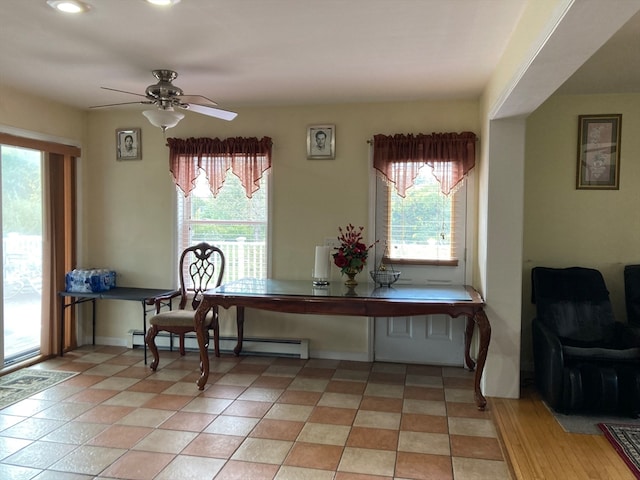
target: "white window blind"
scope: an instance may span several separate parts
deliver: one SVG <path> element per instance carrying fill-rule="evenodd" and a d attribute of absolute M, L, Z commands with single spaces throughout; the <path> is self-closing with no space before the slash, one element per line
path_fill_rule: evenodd
<path fill-rule="evenodd" d="M 453 192 L 447 195 L 441 193 L 439 184 L 432 174 L 431 167 L 425 166 L 420 169 L 414 185 L 407 189 L 405 199 L 399 196 L 393 186 L 378 176 L 376 180 L 376 238 L 380 240 L 376 254 L 377 262 L 384 255 L 383 262 L 400 265 L 405 264 L 451 266 L 458 266 L 464 255 L 466 212 L 466 187 L 463 183 Z"/>

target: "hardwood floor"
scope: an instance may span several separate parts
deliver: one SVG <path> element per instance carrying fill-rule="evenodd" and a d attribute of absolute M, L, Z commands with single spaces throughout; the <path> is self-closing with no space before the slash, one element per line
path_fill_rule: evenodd
<path fill-rule="evenodd" d="M 533 387 L 525 387 L 519 400 L 496 398 L 490 398 L 489 403 L 505 452 L 508 456 L 513 478 L 517 480 L 557 479 L 634 480 L 635 477 L 603 435 L 570 434 L 565 432 L 542 402 L 538 394 Z"/>

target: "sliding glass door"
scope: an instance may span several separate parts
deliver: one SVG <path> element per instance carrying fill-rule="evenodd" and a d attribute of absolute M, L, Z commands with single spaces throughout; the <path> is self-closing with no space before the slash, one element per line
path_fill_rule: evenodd
<path fill-rule="evenodd" d="M 42 320 L 43 248 L 43 152 L 36 150 L 4 145 L 0 145 L 1 174 L 2 228 L 2 262 L 3 284 L 2 292 L 3 364 L 6 365 L 40 353 Z"/>

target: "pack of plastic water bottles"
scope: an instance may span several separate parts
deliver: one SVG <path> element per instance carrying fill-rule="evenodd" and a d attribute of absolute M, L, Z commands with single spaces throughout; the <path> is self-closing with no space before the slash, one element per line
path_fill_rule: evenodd
<path fill-rule="evenodd" d="M 75 269 L 65 274 L 65 291 L 83 293 L 107 291 L 116 286 L 116 272 L 108 269 Z"/>

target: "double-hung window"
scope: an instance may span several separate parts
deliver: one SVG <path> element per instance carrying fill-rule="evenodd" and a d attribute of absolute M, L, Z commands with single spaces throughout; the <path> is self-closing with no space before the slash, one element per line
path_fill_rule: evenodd
<path fill-rule="evenodd" d="M 201 242 L 208 242 L 221 248 L 225 255 L 226 263 L 223 282 L 228 282 L 245 277 L 266 278 L 268 273 L 269 203 L 269 183 L 268 174 L 271 163 L 271 140 L 266 137 L 260 140 L 254 138 L 244 139 L 236 138 L 223 140 L 211 139 L 168 139 L 171 152 L 171 167 L 177 187 L 177 204 L 178 252 L 191 245 Z"/>

